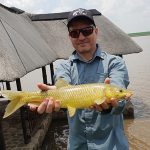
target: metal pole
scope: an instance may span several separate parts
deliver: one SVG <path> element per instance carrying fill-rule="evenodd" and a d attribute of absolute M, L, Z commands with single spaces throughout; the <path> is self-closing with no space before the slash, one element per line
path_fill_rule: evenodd
<path fill-rule="evenodd" d="M 24 107 L 26 106 L 22 106 L 20 109 L 21 117 L 22 126 L 24 138 L 24 143 L 26 144 L 30 142 L 31 140 L 31 136 L 27 133 L 26 118 L 26 114 L 27 108 Z M 18 91 L 22 91 L 21 82 L 19 77 L 17 80 L 16 78 L 16 83 L 17 89 Z"/>
<path fill-rule="evenodd" d="M 44 84 L 47 84 L 47 80 L 46 67 L 44 65 L 42 68 L 43 81 Z"/>
<path fill-rule="evenodd" d="M 54 72 L 53 63 L 51 63 L 50 66 L 51 79 L 52 85 L 54 85 Z"/>
<path fill-rule="evenodd" d="M 16 78 L 16 83 L 17 89 L 18 91 L 22 91 L 21 82 L 19 77 L 17 80 Z"/>
<path fill-rule="evenodd" d="M 11 90 L 10 83 L 9 81 L 6 81 L 6 88 L 7 90 Z"/>

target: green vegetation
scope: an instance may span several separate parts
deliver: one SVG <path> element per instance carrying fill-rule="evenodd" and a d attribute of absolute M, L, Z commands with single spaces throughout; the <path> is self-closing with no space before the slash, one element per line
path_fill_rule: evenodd
<path fill-rule="evenodd" d="M 146 31 L 148 32 L 141 32 L 131 33 L 127 34 L 132 37 L 145 36 L 150 36 L 150 31 Z"/>

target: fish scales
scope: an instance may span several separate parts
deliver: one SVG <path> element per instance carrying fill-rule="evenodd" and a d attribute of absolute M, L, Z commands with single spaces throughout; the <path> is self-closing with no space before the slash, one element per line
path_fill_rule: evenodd
<path fill-rule="evenodd" d="M 102 98 L 102 91 L 99 91 L 103 89 L 101 88 L 103 87 L 95 85 L 95 87 L 94 84 L 90 86 L 88 85 L 80 85 L 69 87 L 67 87 L 60 89 L 58 93 L 59 93 L 60 97 L 57 98 L 61 100 L 61 107 L 66 107 L 66 105 L 75 106 L 73 107 L 79 108 L 83 108 L 88 107 L 93 104 L 93 99 L 98 99 Z M 53 96 L 55 98 L 56 98 L 54 94 Z"/>

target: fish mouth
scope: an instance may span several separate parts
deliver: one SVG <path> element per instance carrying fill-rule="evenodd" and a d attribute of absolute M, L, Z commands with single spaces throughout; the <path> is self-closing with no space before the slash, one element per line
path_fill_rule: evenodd
<path fill-rule="evenodd" d="M 133 94 L 133 92 L 128 92 L 125 96 L 125 98 L 130 98 Z"/>

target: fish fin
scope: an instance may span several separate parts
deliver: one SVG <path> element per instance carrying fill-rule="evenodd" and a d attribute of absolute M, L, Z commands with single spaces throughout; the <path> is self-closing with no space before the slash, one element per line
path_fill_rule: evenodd
<path fill-rule="evenodd" d="M 56 81 L 55 85 L 58 89 L 62 87 L 69 86 L 70 84 L 66 82 L 66 81 L 61 78 L 60 78 Z"/>
<path fill-rule="evenodd" d="M 96 99 L 94 102 L 98 105 L 102 104 L 106 99 L 104 98 L 100 99 Z"/>
<path fill-rule="evenodd" d="M 76 108 L 70 106 L 66 107 L 68 108 L 69 116 L 72 117 L 73 117 L 76 111 Z"/>
<path fill-rule="evenodd" d="M 3 117 L 4 118 L 8 117 L 10 115 L 26 103 L 25 102 L 23 99 L 24 95 L 23 97 L 24 93 L 22 92 L 18 92 L 20 91 L 14 92 L 7 90 L 6 91 L 2 91 L 2 95 L 8 99 L 9 101 L 10 99 L 10 101 L 5 110 L 5 113 Z"/>
<path fill-rule="evenodd" d="M 22 106 L 25 104 L 22 102 L 18 102 L 18 100 L 13 100 L 15 101 L 11 101 L 7 106 L 5 110 L 5 114 L 4 114 L 3 118 L 5 118 L 12 114 L 13 113 Z"/>

